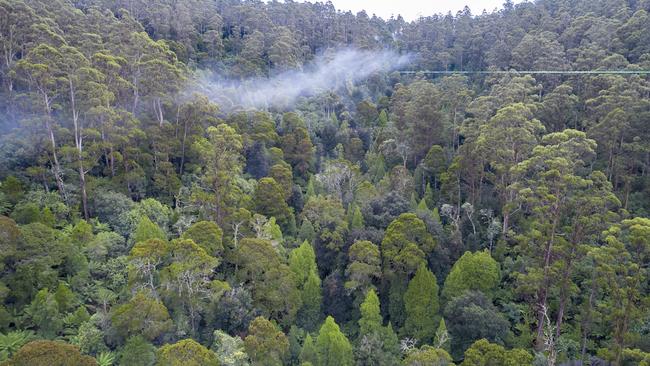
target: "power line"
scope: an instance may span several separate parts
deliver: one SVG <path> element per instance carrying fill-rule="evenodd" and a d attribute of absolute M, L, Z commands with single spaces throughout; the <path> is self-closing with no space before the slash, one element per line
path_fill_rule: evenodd
<path fill-rule="evenodd" d="M 488 70 L 466 71 L 442 71 L 420 70 L 421 71 L 413 70 L 399 70 L 399 74 L 420 74 L 450 75 L 459 74 L 461 75 L 474 74 L 541 74 L 578 75 L 650 75 L 650 70 L 575 70 L 571 71 L 551 70 L 524 70 L 520 71 L 514 70 L 507 71 L 501 70 L 494 70 L 490 71 Z"/>

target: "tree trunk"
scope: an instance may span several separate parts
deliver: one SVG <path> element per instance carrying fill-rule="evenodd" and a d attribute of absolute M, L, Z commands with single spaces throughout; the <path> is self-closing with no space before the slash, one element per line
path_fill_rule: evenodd
<path fill-rule="evenodd" d="M 85 221 L 89 219 L 87 200 L 87 196 L 85 174 L 83 163 L 83 136 L 79 120 L 79 115 L 76 106 L 76 98 L 74 86 L 71 80 L 69 78 L 70 95 L 73 123 L 74 128 L 75 146 L 77 150 L 78 166 L 79 177 L 82 202 L 82 208 Z"/>
<path fill-rule="evenodd" d="M 555 232 L 558 222 L 557 214 L 554 213 L 554 216 L 549 239 L 545 248 L 544 263 L 544 272 L 542 286 L 539 290 L 538 295 L 538 324 L 536 345 L 538 348 L 544 344 L 544 325 L 545 315 L 544 311 L 546 310 L 549 282 L 549 276 L 551 260 L 551 256 L 554 244 Z M 552 210 L 556 211 L 557 209 Z"/>
<path fill-rule="evenodd" d="M 46 116 L 45 121 L 46 128 L 50 141 L 52 149 L 53 172 L 55 177 L 56 184 L 60 194 L 65 202 L 67 203 L 67 196 L 65 191 L 64 184 L 62 177 L 62 174 L 57 154 L 56 142 L 54 132 L 52 127 L 51 114 L 51 102 L 47 94 L 43 94 L 46 112 Z"/>

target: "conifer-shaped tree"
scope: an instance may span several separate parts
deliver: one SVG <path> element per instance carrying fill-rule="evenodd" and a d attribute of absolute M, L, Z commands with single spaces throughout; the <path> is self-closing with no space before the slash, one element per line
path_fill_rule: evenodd
<path fill-rule="evenodd" d="M 406 292 L 404 296 L 404 302 L 406 313 L 406 319 L 403 331 L 407 335 L 417 339 L 422 343 L 427 343 L 431 341 L 435 335 L 437 322 L 437 316 L 439 308 L 438 289 L 435 276 L 423 265 L 418 270 L 414 278 L 410 281 Z"/>
<path fill-rule="evenodd" d="M 352 347 L 347 337 L 343 334 L 333 318 L 329 315 L 320 329 L 316 342 L 316 346 L 319 361 L 318 366 L 350 366 L 354 363 L 353 358 Z"/>

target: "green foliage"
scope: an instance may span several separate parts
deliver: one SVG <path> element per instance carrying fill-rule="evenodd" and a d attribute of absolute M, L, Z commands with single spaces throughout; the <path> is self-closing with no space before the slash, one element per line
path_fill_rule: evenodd
<path fill-rule="evenodd" d="M 348 253 L 348 264 L 346 271 L 347 280 L 344 287 L 350 291 L 355 292 L 357 297 L 360 298 L 365 295 L 368 289 L 372 288 L 374 282 L 378 280 L 381 276 L 381 261 L 379 248 L 374 244 L 366 240 L 356 241 L 350 246 Z"/>
<path fill-rule="evenodd" d="M 255 211 L 269 217 L 274 217 L 283 229 L 285 231 L 292 234 L 292 224 L 295 228 L 295 221 L 292 210 L 288 206 L 285 201 L 284 192 L 282 188 L 273 178 L 267 177 L 261 179 L 258 183 L 253 199 L 255 203 Z"/>
<path fill-rule="evenodd" d="M 389 301 L 389 309 L 390 319 L 396 326 L 400 327 L 404 324 L 405 316 L 403 300 L 407 285 L 408 277 L 414 274 L 421 266 L 426 265 L 426 253 L 432 251 L 435 245 L 435 241 L 427 230 L 424 222 L 413 213 L 405 213 L 396 218 L 388 227 L 381 244 L 381 250 L 383 258 L 382 266 L 383 276 L 389 286 L 386 290 L 390 292 Z"/>
<path fill-rule="evenodd" d="M 119 360 L 119 364 L 125 366 L 136 366 L 140 365 L 145 366 L 154 366 L 156 359 L 156 348 L 142 336 L 137 335 L 129 338 L 126 342 L 120 353 Z"/>
<path fill-rule="evenodd" d="M 64 366 L 96 366 L 98 365 L 94 358 L 86 355 L 82 355 L 77 347 L 56 341 L 39 340 L 30 342 L 21 347 L 5 364 L 8 366 L 26 366 L 41 365 Z"/>
<path fill-rule="evenodd" d="M 253 365 L 283 365 L 288 356 L 289 346 L 289 342 L 285 334 L 272 323 L 263 317 L 257 317 L 249 324 L 248 334 L 244 340 L 244 344 L 246 351 L 250 358 Z"/>
<path fill-rule="evenodd" d="M 142 216 L 131 237 L 132 237 L 134 243 L 138 243 L 143 242 L 150 239 L 158 239 L 163 241 L 167 239 L 165 232 L 156 224 L 150 220 L 147 216 Z"/>
<path fill-rule="evenodd" d="M 363 303 L 361 304 L 360 309 L 361 316 L 359 320 L 359 333 L 361 336 L 366 335 L 380 331 L 383 321 L 380 311 L 380 306 L 379 299 L 373 289 L 370 289 L 367 293 L 366 297 Z"/>
<path fill-rule="evenodd" d="M 166 344 L 158 350 L 158 358 L 156 364 L 158 366 L 219 366 L 219 361 L 214 353 L 192 339 L 184 339 L 172 344 Z"/>
<path fill-rule="evenodd" d="M 315 365 L 319 365 L 319 358 L 318 351 L 314 342 L 310 334 L 307 334 L 304 341 L 300 355 L 299 360 L 300 358 L 301 365 L 308 364 Z"/>
<path fill-rule="evenodd" d="M 234 256 L 234 263 L 238 268 L 236 275 L 237 280 L 251 288 L 255 305 L 269 318 L 277 320 L 282 324 L 291 324 L 295 319 L 296 315 L 302 304 L 300 291 L 292 271 L 280 258 L 270 241 L 262 239 L 254 239 L 246 238 L 241 241 Z"/>
<path fill-rule="evenodd" d="M 322 296 L 321 289 L 321 281 L 318 272 L 315 255 L 313 248 L 306 240 L 301 245 L 290 253 L 289 260 L 289 267 L 295 276 L 298 287 L 301 292 L 302 306 L 299 311 L 298 316 L 298 321 L 301 326 L 308 330 L 314 330 L 320 321 Z"/>
<path fill-rule="evenodd" d="M 0 334 L 0 362 L 3 362 L 10 358 L 24 345 L 30 341 L 34 338 L 33 332 L 29 331 L 24 331 L 14 331 L 6 333 Z"/>
<path fill-rule="evenodd" d="M 222 254 L 224 249 L 222 241 L 223 233 L 220 227 L 213 222 L 205 221 L 201 221 L 193 224 L 182 234 L 182 238 L 192 240 L 203 249 L 211 256 L 218 257 Z"/>
<path fill-rule="evenodd" d="M 31 324 L 37 328 L 40 335 L 45 338 L 52 339 L 56 337 L 63 329 L 63 316 L 59 304 L 56 300 L 55 295 L 51 293 L 46 288 L 39 291 L 36 295 L 33 300 L 25 310 L 25 312 Z"/>
<path fill-rule="evenodd" d="M 236 336 L 233 337 L 220 330 L 216 330 L 214 333 L 214 341 L 211 350 L 217 355 L 220 365 L 239 366 L 249 366 L 249 357 L 245 349 L 244 341 L 240 338 Z"/>
<path fill-rule="evenodd" d="M 424 263 L 426 253 L 430 252 L 435 247 L 435 241 L 428 232 L 424 223 L 414 214 L 407 213 L 401 215 L 390 224 L 386 230 L 381 246 L 382 252 L 385 258 L 384 271 L 392 271 L 402 274 L 414 274 L 420 266 Z"/>
<path fill-rule="evenodd" d="M 502 344 L 510 337 L 509 323 L 506 319 L 484 294 L 480 292 L 472 291 L 466 291 L 463 295 L 456 297 L 445 306 L 444 315 L 449 332 L 452 355 L 456 358 L 460 358 L 464 351 L 475 341 L 484 338 L 491 342 Z"/>
<path fill-rule="evenodd" d="M 598 358 L 615 365 L 647 365 L 650 351 L 648 269 L 650 261 L 649 79 L 639 72 L 650 69 L 650 21 L 648 1 L 593 1 L 505 3 L 499 12 L 426 17 L 408 22 L 340 11 L 328 3 L 220 1 L 46 1 L 0 0 L 0 358 L 4 364 L 48 365 L 263 364 L 345 365 L 452 364 L 451 356 L 469 365 L 562 364 Z M 408 60 L 410 70 L 467 71 L 461 76 L 399 73 L 402 52 L 419 55 Z M 600 74 L 519 74 L 502 70 L 602 70 Z M 322 89 L 295 70 L 328 71 Z M 281 90 L 285 71 L 292 75 L 292 90 Z M 73 345 L 36 340 L 25 329 L 36 338 L 65 340 Z M 439 305 L 436 277 L 444 282 Z M 229 85 L 212 80 L 210 73 L 219 74 Z M 317 337 L 316 332 L 325 315 L 330 315 Z M 191 339 L 212 345 L 212 353 Z M 244 343 L 254 344 L 250 357 Z"/>
<path fill-rule="evenodd" d="M 128 302 L 116 308 L 111 315 L 111 321 L 119 337 L 124 340 L 133 336 L 139 335 L 150 341 L 156 340 L 173 326 L 167 309 L 161 302 L 150 297 L 144 291 L 140 291 L 133 296 Z"/>
<path fill-rule="evenodd" d="M 445 281 L 442 293 L 444 299 L 448 301 L 468 290 L 478 290 L 487 295 L 491 295 L 500 281 L 500 272 L 498 263 L 492 258 L 489 252 L 485 251 L 474 252 L 476 253 L 466 252 L 454 264 L 450 272 Z"/>
<path fill-rule="evenodd" d="M 407 366 L 427 365 L 444 366 L 452 366 L 454 365 L 452 357 L 443 349 L 435 348 L 428 345 L 425 345 L 418 349 L 411 350 L 406 356 L 402 362 L 402 365 Z"/>
<path fill-rule="evenodd" d="M 349 366 L 353 364 L 352 346 L 346 336 L 340 331 L 339 327 L 331 316 L 328 316 L 319 331 L 315 344 L 318 354 L 318 366 L 332 366 L 336 365 L 345 366 Z"/>
<path fill-rule="evenodd" d="M 243 147 L 241 135 L 237 133 L 235 129 L 225 124 L 220 124 L 216 127 L 211 126 L 206 129 L 208 138 L 198 138 L 193 147 L 202 165 L 202 183 L 201 192 L 195 193 L 194 198 L 199 203 L 208 207 L 210 213 L 215 219 L 217 223 L 221 224 L 225 216 L 229 213 L 230 209 L 239 199 L 240 191 L 236 179 L 242 173 L 241 151 Z"/>
<path fill-rule="evenodd" d="M 438 295 L 438 287 L 435 276 L 423 265 L 416 273 L 409 283 L 407 290 L 404 295 L 404 302 L 406 313 L 406 319 L 403 332 L 409 336 L 418 340 L 423 343 L 429 343 L 433 340 L 438 319 L 439 304 Z"/>
<path fill-rule="evenodd" d="M 510 366 L 521 365 L 533 365 L 533 356 L 524 350 L 518 349 L 507 350 L 502 346 L 496 344 L 490 343 L 486 339 L 481 339 L 472 344 L 465 352 L 462 366 L 477 365 L 477 366 L 498 365 Z"/>
<path fill-rule="evenodd" d="M 96 359 L 97 361 L 98 366 L 111 366 L 114 364 L 115 360 L 115 356 L 113 353 L 109 352 L 102 352 L 102 353 L 98 355 Z"/>

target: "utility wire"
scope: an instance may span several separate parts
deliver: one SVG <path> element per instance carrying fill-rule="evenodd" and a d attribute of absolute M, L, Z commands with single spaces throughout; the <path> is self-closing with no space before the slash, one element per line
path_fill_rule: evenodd
<path fill-rule="evenodd" d="M 399 70 L 399 74 L 434 74 L 438 75 L 471 74 L 549 74 L 572 75 L 650 75 L 650 70 L 575 70 L 571 71 L 551 70 L 524 70 L 520 71 L 514 70 L 507 71 L 501 70 L 496 70 L 490 71 L 486 70 L 472 71 L 437 71 L 423 70 L 419 71 L 413 70 Z"/>

